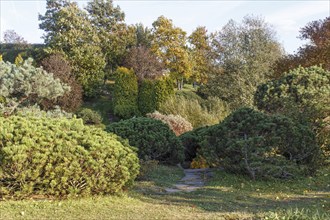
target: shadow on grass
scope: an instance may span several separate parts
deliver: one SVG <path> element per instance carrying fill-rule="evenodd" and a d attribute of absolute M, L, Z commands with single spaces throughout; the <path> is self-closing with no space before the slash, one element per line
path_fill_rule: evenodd
<path fill-rule="evenodd" d="M 205 188 L 192 192 L 182 192 L 170 194 L 166 193 L 160 193 L 149 191 L 145 193 L 136 195 L 136 198 L 149 203 L 167 204 L 200 208 L 205 211 L 212 212 L 246 212 L 255 214 L 273 211 L 280 209 L 293 209 L 297 208 L 302 209 L 310 209 L 317 210 L 321 212 L 330 212 L 330 191 L 321 191 L 322 187 L 317 190 L 310 191 L 309 193 L 304 193 L 304 187 L 309 183 L 289 182 L 272 182 L 260 181 L 254 182 L 244 177 L 227 174 L 219 171 L 216 175 L 215 180 L 210 182 Z M 314 185 L 309 187 L 315 189 Z"/>

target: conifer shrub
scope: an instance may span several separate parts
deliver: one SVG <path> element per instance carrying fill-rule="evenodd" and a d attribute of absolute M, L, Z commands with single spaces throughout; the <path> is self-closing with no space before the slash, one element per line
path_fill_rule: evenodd
<path fill-rule="evenodd" d="M 180 137 L 188 153 L 194 157 L 193 153 L 206 159 L 210 166 L 221 166 L 226 170 L 233 173 L 249 175 L 252 179 L 263 178 L 292 178 L 301 175 L 307 175 L 311 174 L 319 167 L 321 160 L 321 152 L 320 148 L 316 143 L 315 135 L 309 127 L 294 122 L 289 118 L 282 116 L 269 116 L 260 112 L 247 108 L 243 108 L 236 111 L 229 116 L 220 124 L 200 129 L 184 135 Z"/>
<path fill-rule="evenodd" d="M 29 117 L 12 116 L 6 118 L 0 117 L 0 198 L 13 197 L 17 198 L 26 197 L 33 195 L 39 195 L 60 197 L 77 196 L 82 195 L 115 193 L 130 185 L 137 175 L 139 168 L 139 161 L 134 148 L 130 147 L 127 142 L 115 135 L 90 126 L 84 126 L 81 119 L 68 119 L 64 118 L 58 119 L 51 118 Z"/>
<path fill-rule="evenodd" d="M 166 115 L 162 114 L 157 111 L 153 112 L 155 113 L 149 113 L 148 112 L 147 117 L 159 120 L 163 122 L 168 125 L 171 130 L 178 136 L 184 133 L 192 130 L 193 128 L 190 122 L 189 122 L 185 119 L 179 115 L 175 115 L 169 114 L 171 115 Z"/>
<path fill-rule="evenodd" d="M 110 124 L 107 128 L 107 132 L 112 132 L 128 140 L 130 145 L 138 148 L 138 154 L 139 158 L 145 161 L 152 160 L 157 160 L 162 163 L 173 164 L 183 161 L 183 147 L 180 141 L 176 135 L 171 131 L 167 125 L 162 122 L 158 120 L 142 117 L 134 118 Z"/>
<path fill-rule="evenodd" d="M 132 70 L 122 67 L 120 67 L 116 70 L 115 75 L 114 98 L 114 113 L 121 118 L 126 119 L 139 115 L 137 100 L 138 96 L 138 85 L 137 78 Z"/>
<path fill-rule="evenodd" d="M 156 110 L 157 105 L 156 101 L 155 86 L 155 82 L 151 80 L 143 80 L 141 83 L 141 85 L 139 87 L 138 104 L 140 112 L 144 115 L 148 113 L 153 112 Z"/>
<path fill-rule="evenodd" d="M 140 85 L 139 88 L 138 104 L 140 112 L 144 115 L 148 113 L 151 113 L 160 108 L 161 104 L 163 103 L 173 95 L 174 95 L 174 90 L 170 79 L 164 78 L 159 78 L 161 79 L 153 80 L 143 80 Z"/>

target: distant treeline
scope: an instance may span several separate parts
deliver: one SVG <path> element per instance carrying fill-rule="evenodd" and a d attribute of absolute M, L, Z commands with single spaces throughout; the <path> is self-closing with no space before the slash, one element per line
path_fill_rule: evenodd
<path fill-rule="evenodd" d="M 20 54 L 21 55 L 23 59 L 28 59 L 26 58 L 31 57 L 33 58 L 37 61 L 40 57 L 41 59 L 43 48 L 46 46 L 43 44 L 24 44 L 18 43 L 20 44 L 15 44 L 1 43 L 0 46 L 0 54 L 1 54 L 4 61 L 8 61 L 13 63 L 15 62 L 15 58 Z"/>

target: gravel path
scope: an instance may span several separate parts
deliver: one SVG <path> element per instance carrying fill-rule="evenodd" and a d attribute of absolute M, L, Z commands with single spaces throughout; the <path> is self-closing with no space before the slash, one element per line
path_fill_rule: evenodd
<path fill-rule="evenodd" d="M 185 192 L 189 192 L 194 191 L 204 186 L 207 180 L 213 176 L 213 169 L 207 168 L 203 168 L 205 169 L 184 169 L 185 176 L 176 184 L 171 188 L 165 188 L 165 191 L 168 193 Z"/>

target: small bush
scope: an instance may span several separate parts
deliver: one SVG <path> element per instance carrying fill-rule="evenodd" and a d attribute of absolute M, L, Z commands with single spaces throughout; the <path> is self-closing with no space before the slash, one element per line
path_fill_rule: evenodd
<path fill-rule="evenodd" d="M 190 122 L 189 122 L 185 119 L 179 115 L 171 115 L 173 114 L 168 115 L 164 115 L 156 111 L 157 112 L 147 114 L 147 117 L 155 119 L 160 120 L 168 125 L 171 130 L 178 136 L 184 133 L 192 130 L 193 128 Z"/>
<path fill-rule="evenodd" d="M 62 119 L 28 117 L 13 116 L 6 118 L 0 117 L 0 197 L 25 197 L 36 194 L 50 196 L 62 197 L 93 194 L 101 194 L 114 193 L 130 185 L 137 175 L 139 168 L 138 159 L 134 150 L 125 141 L 113 134 L 110 134 L 94 127 L 83 125 L 82 120 L 61 118 Z"/>
<path fill-rule="evenodd" d="M 112 132 L 120 136 L 129 140 L 130 145 L 134 146 L 138 148 L 138 154 L 140 159 L 145 160 L 157 160 L 164 163 L 174 164 L 182 161 L 183 157 L 183 147 L 180 141 L 170 129 L 167 125 L 162 122 L 158 120 L 147 118 L 141 117 L 139 118 L 133 118 L 128 120 L 124 120 L 119 122 L 110 124 L 107 128 L 107 131 Z"/>
<path fill-rule="evenodd" d="M 103 120 L 101 114 L 98 112 L 88 108 L 83 108 L 77 113 L 77 117 L 82 119 L 85 125 L 91 125 L 102 126 L 102 122 Z"/>

